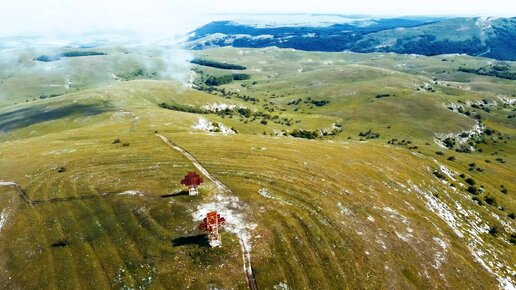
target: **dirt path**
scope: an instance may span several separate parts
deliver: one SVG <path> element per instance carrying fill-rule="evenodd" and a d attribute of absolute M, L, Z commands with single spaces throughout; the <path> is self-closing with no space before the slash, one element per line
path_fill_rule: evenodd
<path fill-rule="evenodd" d="M 246 279 L 250 290 L 258 290 L 257 284 L 252 266 L 250 252 L 245 242 L 241 238 L 239 239 L 243 254 L 242 259 L 243 257 L 243 263 L 244 271 L 246 275 Z"/>
<path fill-rule="evenodd" d="M 32 205 L 35 204 L 27 195 L 21 188 L 17 183 L 13 182 L 0 181 L 0 186 L 9 186 L 14 188 L 17 192 L 20 197 L 27 203 Z"/>
<path fill-rule="evenodd" d="M 160 134 L 155 135 L 172 148 L 178 151 L 191 161 L 194 166 L 205 176 L 216 185 L 220 193 L 232 194 L 232 191 L 225 185 L 217 179 L 210 174 L 198 161 L 194 156 L 187 151 L 171 141 L 166 137 Z M 251 256 L 249 247 L 245 241 L 243 237 L 239 236 L 239 241 L 242 251 L 243 267 L 249 289 L 254 290 L 258 290 L 257 284 L 252 266 Z"/>
<path fill-rule="evenodd" d="M 220 191 L 224 193 L 232 193 L 230 189 L 221 182 L 212 176 L 197 160 L 194 156 L 187 151 L 170 141 L 169 139 L 162 135 L 158 134 L 155 134 L 160 138 L 167 144 L 174 149 L 180 152 L 181 153 L 190 160 L 197 169 L 205 176 L 216 185 L 219 190 Z"/>
<path fill-rule="evenodd" d="M 135 131 L 137 123 L 138 123 L 138 118 L 136 115 L 131 123 L 131 125 L 128 132 L 130 133 Z"/>

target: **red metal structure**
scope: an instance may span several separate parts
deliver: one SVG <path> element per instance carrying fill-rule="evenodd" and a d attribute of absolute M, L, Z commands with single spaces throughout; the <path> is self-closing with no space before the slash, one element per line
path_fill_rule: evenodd
<path fill-rule="evenodd" d="M 203 184 L 203 179 L 195 172 L 188 172 L 184 178 L 185 179 L 181 180 L 181 184 L 185 185 L 185 186 L 189 187 L 189 194 L 192 195 L 197 195 L 198 193 L 197 188 L 202 182 Z"/>
<path fill-rule="evenodd" d="M 214 247 L 221 246 L 221 242 L 220 235 L 218 229 L 225 223 L 225 219 L 219 215 L 216 211 L 213 211 L 208 213 L 201 223 L 198 228 L 201 231 L 208 231 L 208 238 L 210 246 Z"/>

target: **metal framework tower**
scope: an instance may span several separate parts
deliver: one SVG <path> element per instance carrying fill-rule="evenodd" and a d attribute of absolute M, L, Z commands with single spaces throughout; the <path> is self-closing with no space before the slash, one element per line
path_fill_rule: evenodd
<path fill-rule="evenodd" d="M 204 232 L 208 231 L 208 238 L 210 247 L 218 247 L 222 245 L 220 235 L 218 231 L 221 226 L 225 223 L 225 219 L 219 215 L 216 211 L 213 211 L 208 213 L 199 226 L 199 230 Z"/>
<path fill-rule="evenodd" d="M 197 187 L 202 183 L 203 183 L 203 179 L 195 172 L 188 172 L 184 178 L 181 182 L 181 183 L 189 188 L 189 195 L 197 195 L 198 193 Z"/>

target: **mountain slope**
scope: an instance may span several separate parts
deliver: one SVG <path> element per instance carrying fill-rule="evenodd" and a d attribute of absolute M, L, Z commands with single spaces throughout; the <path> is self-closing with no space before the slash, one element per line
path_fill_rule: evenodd
<path fill-rule="evenodd" d="M 431 55 L 455 53 L 462 53 L 470 55 L 479 55 L 504 60 L 516 60 L 516 44 L 511 40 L 516 39 L 516 18 L 459 18 L 446 20 L 414 28 L 402 29 L 393 29 L 370 34 L 359 41 L 351 48 L 353 51 L 366 52 L 380 51 L 382 52 L 413 53 L 425 55 Z"/>
<path fill-rule="evenodd" d="M 348 50 L 356 52 L 394 52 L 398 53 L 430 55 L 458 53 L 484 56 L 502 60 L 516 60 L 516 50 L 514 39 L 516 39 L 516 18 L 470 18 L 428 19 L 397 18 L 393 19 L 374 19 L 324 26 L 298 26 L 268 27 L 256 26 L 230 21 L 213 22 L 195 30 L 185 46 L 192 49 L 201 49 L 209 47 L 225 46 L 244 47 L 262 47 L 273 46 L 310 51 L 341 51 Z"/>

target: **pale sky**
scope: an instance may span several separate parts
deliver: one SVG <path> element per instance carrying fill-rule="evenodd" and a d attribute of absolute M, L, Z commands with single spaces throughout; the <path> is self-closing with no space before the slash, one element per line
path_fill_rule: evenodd
<path fill-rule="evenodd" d="M 215 18 L 222 19 L 217 14 L 290 13 L 325 13 L 349 15 L 357 14 L 379 16 L 423 15 L 490 16 L 516 16 L 516 0 L 491 0 L 487 1 L 469 0 L 347 0 L 314 0 L 310 1 L 292 0 L 258 0 L 254 1 L 244 0 L 86 0 L 82 1 L 62 0 L 0 0 L 0 36 L 25 34 L 52 33 L 64 31 L 71 32 L 82 32 L 94 30 L 129 30 L 142 33 L 173 34 L 185 33 Z"/>

